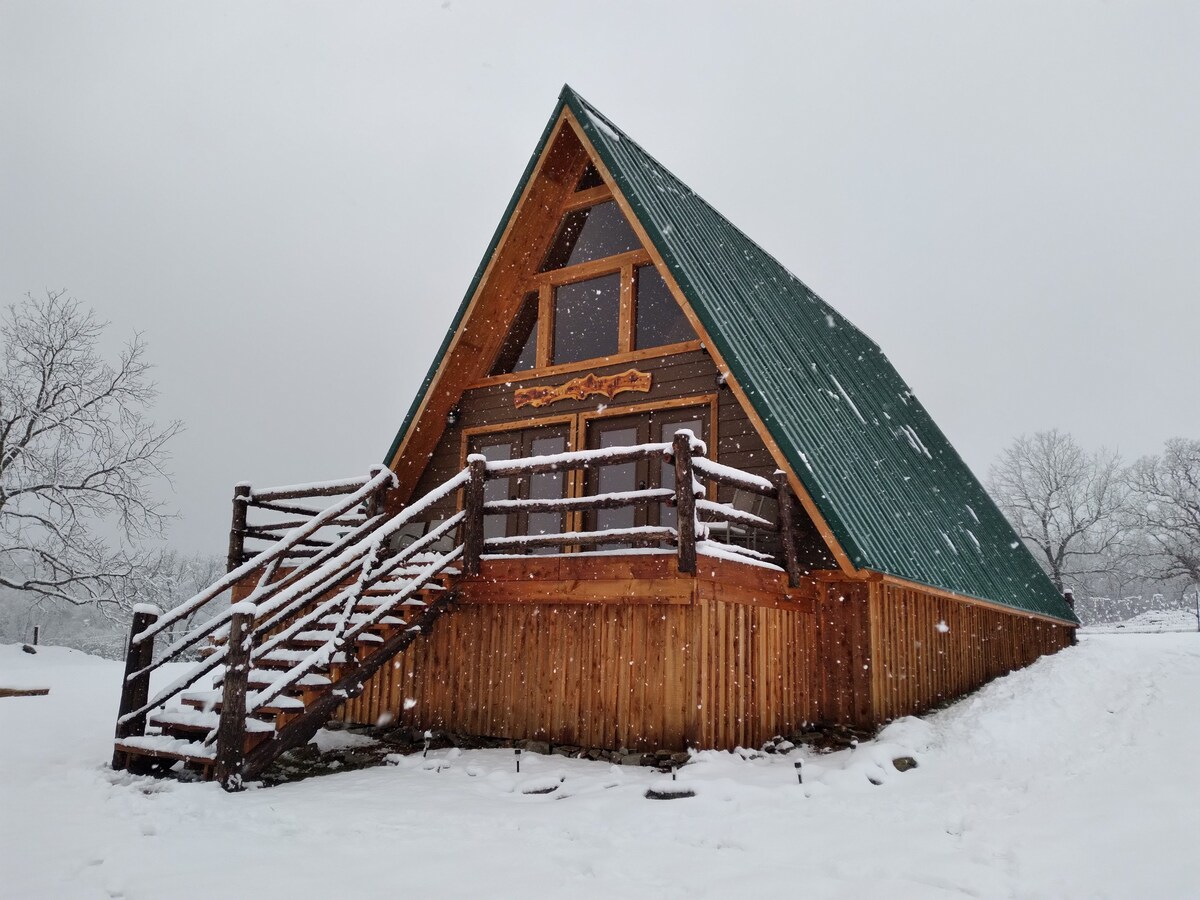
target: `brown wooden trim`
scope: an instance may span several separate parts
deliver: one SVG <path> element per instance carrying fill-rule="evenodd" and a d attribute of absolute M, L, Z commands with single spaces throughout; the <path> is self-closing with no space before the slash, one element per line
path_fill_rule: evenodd
<path fill-rule="evenodd" d="M 538 336 L 535 357 L 535 366 L 533 370 L 528 370 L 525 374 L 548 368 L 553 352 L 554 305 L 553 300 L 553 290 L 547 283 L 538 287 L 539 305 Z M 490 382 L 503 380 L 511 376 L 501 375 L 484 380 Z"/>
<path fill-rule="evenodd" d="M 540 366 L 536 368 L 519 372 L 486 377 L 469 384 L 465 390 L 501 385 L 536 379 L 542 379 L 573 372 L 597 368 L 603 366 L 620 365 L 658 357 L 666 358 L 685 353 L 703 349 L 703 343 L 697 339 L 672 345 L 645 349 L 553 366 Z M 548 359 L 550 351 L 549 345 L 546 350 Z M 542 336 L 539 330 L 539 345 Z M 539 322 L 539 329 L 543 327 Z"/>
<path fill-rule="evenodd" d="M 619 352 L 623 354 L 632 352 L 634 348 L 635 308 L 634 307 L 634 265 L 631 261 L 621 266 L 620 306 L 619 311 Z"/>
<path fill-rule="evenodd" d="M 607 185 L 602 185 L 570 194 L 562 206 L 561 211 L 563 215 L 572 211 L 597 205 L 612 199 L 612 194 Z"/>
<path fill-rule="evenodd" d="M 556 287 L 620 272 L 627 267 L 651 264 L 651 255 L 644 249 L 640 248 L 631 251 L 545 272 L 535 273 L 530 279 L 530 285 L 540 286 L 548 284 Z"/>
<path fill-rule="evenodd" d="M 738 399 L 778 467 L 789 474 L 793 489 L 837 562 L 847 576 L 854 577 L 858 570 L 839 543 L 810 495 L 794 471 L 744 391 L 723 359 L 650 238 L 586 134 L 569 110 L 564 110 L 566 122 L 590 156 L 599 173 L 611 190 L 616 201 L 640 240 L 653 259 L 653 263 L 695 331 L 700 336 L 721 372 L 726 375 L 726 383 Z"/>
<path fill-rule="evenodd" d="M 568 447 L 572 450 L 576 449 L 576 439 L 577 415 L 571 414 L 536 417 L 532 417 L 517 421 L 477 426 L 463 429 L 460 445 L 460 469 L 466 467 L 471 438 L 486 434 L 512 432 L 554 425 L 565 425 L 569 428 Z"/>

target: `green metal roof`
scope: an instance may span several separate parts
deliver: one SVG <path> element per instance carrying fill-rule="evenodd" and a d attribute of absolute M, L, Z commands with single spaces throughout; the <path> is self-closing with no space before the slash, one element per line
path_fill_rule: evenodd
<path fill-rule="evenodd" d="M 388 455 L 390 461 L 411 421 L 537 159 L 564 104 L 575 115 L 739 383 L 855 566 L 1074 623 L 1074 615 L 965 463 L 876 344 L 820 298 L 567 86 L 423 385 Z"/>

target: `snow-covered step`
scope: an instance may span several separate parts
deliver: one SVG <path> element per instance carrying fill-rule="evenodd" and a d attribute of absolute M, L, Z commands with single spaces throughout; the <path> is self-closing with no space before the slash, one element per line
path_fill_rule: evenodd
<path fill-rule="evenodd" d="M 215 712 L 206 712 L 190 708 L 165 711 L 151 714 L 148 718 L 148 723 L 162 727 L 174 727 L 210 731 L 219 725 L 220 716 Z M 276 731 L 274 723 L 247 717 L 245 730 L 249 733 L 269 733 Z"/>
<path fill-rule="evenodd" d="M 203 710 L 211 710 L 221 703 L 223 695 L 221 690 L 211 690 L 207 691 L 199 691 L 185 692 L 181 699 L 184 705 Z M 273 699 L 262 711 L 280 710 L 285 711 L 303 710 L 304 705 L 300 699 L 285 695 L 281 695 Z"/>
<path fill-rule="evenodd" d="M 162 735 L 145 735 L 122 738 L 115 742 L 118 749 L 131 750 L 147 755 L 186 760 L 215 760 L 216 749 L 214 744 L 206 746 L 202 741 L 189 741 Z"/>
<path fill-rule="evenodd" d="M 249 673 L 248 682 L 254 686 L 264 686 L 272 684 L 280 677 L 280 672 L 274 670 L 254 668 Z M 292 683 L 291 687 L 321 687 L 331 684 L 331 680 L 326 676 L 310 672 L 297 677 Z"/>

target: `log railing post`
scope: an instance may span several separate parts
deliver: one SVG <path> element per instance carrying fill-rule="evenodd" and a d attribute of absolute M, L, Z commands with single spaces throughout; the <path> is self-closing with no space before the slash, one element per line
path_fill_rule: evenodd
<path fill-rule="evenodd" d="M 251 494 L 251 485 L 244 482 L 236 485 L 234 493 L 231 527 L 230 531 L 227 558 L 227 572 L 231 572 L 242 564 L 243 560 L 249 498 Z"/>
<path fill-rule="evenodd" d="M 797 534 L 794 515 L 795 505 L 793 493 L 786 472 L 776 470 L 772 479 L 776 488 L 777 514 L 777 526 L 781 541 L 789 587 L 798 587 L 800 580 L 801 570 L 798 553 Z"/>
<path fill-rule="evenodd" d="M 487 459 L 481 454 L 472 454 L 468 459 L 469 474 L 464 490 L 463 549 L 464 573 L 468 576 L 475 576 L 479 575 L 484 545 L 484 509 Z"/>
<path fill-rule="evenodd" d="M 387 486 L 381 486 L 368 497 L 364 504 L 364 516 L 368 519 L 385 512 L 386 502 Z M 369 480 L 373 480 L 385 471 L 386 466 L 376 465 L 369 470 Z"/>
<path fill-rule="evenodd" d="M 253 605 L 244 603 L 236 605 L 230 622 L 221 709 L 216 739 L 216 778 L 226 791 L 238 791 L 243 788 L 242 775 L 245 750 L 246 722 L 246 697 L 251 658 L 254 621 L 255 617 Z"/>
<path fill-rule="evenodd" d="M 153 635 L 140 643 L 135 639 L 157 621 L 162 612 L 156 608 L 148 605 L 138 605 L 133 614 L 125 665 L 115 737 L 119 740 L 126 737 L 144 735 L 146 727 L 146 713 L 126 721 L 122 721 L 129 713 L 145 705 L 149 697 L 150 673 L 144 672 L 135 678 L 131 676 L 148 668 L 153 663 L 154 641 Z M 123 753 L 115 751 L 112 764 L 114 769 L 123 768 Z"/>
<path fill-rule="evenodd" d="M 696 509 L 691 444 L 692 434 L 685 430 L 674 434 L 672 449 L 674 460 L 677 521 L 677 547 L 678 569 L 679 573 L 692 574 L 696 573 Z"/>

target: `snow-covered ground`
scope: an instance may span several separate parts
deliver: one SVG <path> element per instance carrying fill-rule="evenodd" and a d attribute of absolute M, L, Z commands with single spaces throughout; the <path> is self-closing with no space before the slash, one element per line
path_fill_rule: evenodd
<path fill-rule="evenodd" d="M 904 719 L 859 749 L 825 756 L 801 753 L 750 759 L 710 751 L 679 771 L 679 785 L 695 790 L 692 798 L 653 802 L 643 795 L 665 777 L 637 768 L 525 754 L 517 776 L 512 751 L 437 751 L 399 763 L 227 796 L 212 784 L 183 784 L 117 774 L 107 768 L 120 665 L 72 651 L 48 648 L 31 657 L 13 646 L 0 646 L 0 685 L 49 686 L 49 697 L 0 698 L 0 898 L 34 898 L 393 897 L 839 897 L 1196 898 L 1200 892 L 1200 636 L 1193 634 L 1086 636 L 1078 646 L 998 681 L 926 722 Z M 920 768 L 899 774 L 889 760 L 913 754 Z M 794 760 L 804 760 L 805 786 L 796 784 Z"/>

